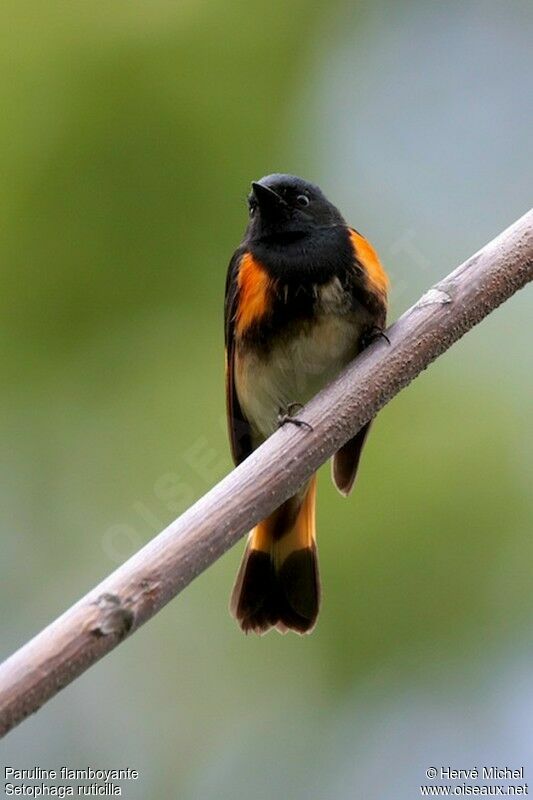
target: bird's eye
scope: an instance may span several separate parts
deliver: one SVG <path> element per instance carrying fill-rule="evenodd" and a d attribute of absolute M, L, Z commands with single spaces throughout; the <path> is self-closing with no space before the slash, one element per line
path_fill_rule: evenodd
<path fill-rule="evenodd" d="M 300 206 L 305 207 L 309 205 L 310 201 L 308 196 L 304 194 L 301 194 L 297 196 L 296 201 Z"/>
<path fill-rule="evenodd" d="M 252 201 L 250 202 L 249 203 L 249 213 L 250 217 L 253 217 L 255 213 L 257 207 L 257 203 Z"/>

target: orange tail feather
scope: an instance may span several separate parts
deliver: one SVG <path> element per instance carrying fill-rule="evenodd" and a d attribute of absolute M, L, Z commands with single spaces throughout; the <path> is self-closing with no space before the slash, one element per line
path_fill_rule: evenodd
<path fill-rule="evenodd" d="M 310 633 L 315 625 L 319 610 L 320 590 L 316 544 L 315 523 L 316 475 L 297 495 L 288 500 L 255 528 L 250 535 L 232 594 L 230 606 L 231 611 L 245 632 L 252 631 L 261 634 L 274 627 L 282 633 L 291 630 L 301 633 Z"/>

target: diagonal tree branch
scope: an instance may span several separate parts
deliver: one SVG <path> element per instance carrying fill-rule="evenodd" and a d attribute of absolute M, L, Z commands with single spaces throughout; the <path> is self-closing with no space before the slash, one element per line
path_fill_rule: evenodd
<path fill-rule="evenodd" d="M 251 456 L 116 571 L 0 666 L 0 735 L 4 735 L 143 624 L 229 548 L 255 524 L 273 510 L 406 385 L 472 327 L 533 278 L 533 211 L 529 212 L 430 290 L 387 331 L 390 343 L 376 342 L 306 406 L 300 417 L 312 425 L 312 431 L 290 425 L 279 430 Z"/>

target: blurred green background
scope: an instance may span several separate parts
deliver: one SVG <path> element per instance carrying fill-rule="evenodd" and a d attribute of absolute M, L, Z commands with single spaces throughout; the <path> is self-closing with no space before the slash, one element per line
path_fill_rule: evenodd
<path fill-rule="evenodd" d="M 483 0 L 444 3 L 340 2 L 197 0 L 104 3 L 8 0 L 2 4 L 0 155 L 1 360 L 1 657 L 6 656 L 105 576 L 231 468 L 224 419 L 222 307 L 226 265 L 246 223 L 245 199 L 250 181 L 272 171 L 291 171 L 318 182 L 351 222 L 372 239 L 392 277 L 392 318 L 401 313 L 422 291 L 528 210 L 533 173 L 531 85 L 533 12 L 530 2 Z M 12 733 L 0 746 L 1 761 L 12 766 L 126 767 L 140 769 L 141 779 L 123 790 L 127 798 L 174 797 L 181 800 L 303 798 L 413 799 L 427 766 L 525 765 L 531 780 L 533 555 L 531 291 L 524 291 L 485 321 L 384 410 L 373 430 L 354 497 L 343 502 L 323 469 L 319 489 L 318 525 L 324 600 L 318 627 L 312 637 L 243 637 L 227 613 L 227 600 L 243 547 L 233 549 L 148 625 Z"/>

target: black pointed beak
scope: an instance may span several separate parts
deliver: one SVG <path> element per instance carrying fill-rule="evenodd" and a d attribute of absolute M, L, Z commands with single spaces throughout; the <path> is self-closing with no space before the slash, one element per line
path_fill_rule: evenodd
<path fill-rule="evenodd" d="M 275 191 L 260 183 L 252 182 L 252 191 L 262 214 L 267 215 L 274 215 L 282 213 L 287 207 L 287 203 Z"/>

